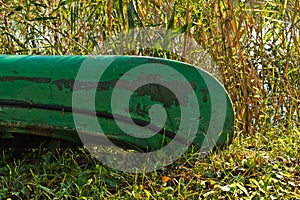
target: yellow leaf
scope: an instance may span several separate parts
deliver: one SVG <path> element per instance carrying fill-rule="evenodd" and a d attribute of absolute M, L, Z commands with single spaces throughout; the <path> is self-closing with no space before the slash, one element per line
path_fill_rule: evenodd
<path fill-rule="evenodd" d="M 162 176 L 162 178 L 161 179 L 163 183 L 167 183 L 170 179 L 171 180 L 173 179 L 167 176 Z"/>

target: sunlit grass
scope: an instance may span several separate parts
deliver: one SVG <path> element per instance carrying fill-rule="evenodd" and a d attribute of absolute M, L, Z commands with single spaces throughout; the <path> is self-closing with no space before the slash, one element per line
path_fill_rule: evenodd
<path fill-rule="evenodd" d="M 300 142 L 300 130 L 283 131 L 279 129 L 270 129 L 265 132 L 250 136 L 237 135 L 232 144 L 222 150 L 216 150 L 204 158 L 200 158 L 198 152 L 190 152 L 184 155 L 172 165 L 155 172 L 143 174 L 132 174 L 116 171 L 104 166 L 82 149 L 67 148 L 58 150 L 53 153 L 43 149 L 32 149 L 20 155 L 16 156 L 14 151 L 7 149 L 1 151 L 0 172 L 0 199 L 10 197 L 18 199 L 42 199 L 46 198 L 51 199 L 72 199 L 76 197 L 83 199 L 177 199 L 196 199 L 200 198 L 207 199 L 249 199 L 253 198 L 282 199 L 289 199 L 300 198 L 300 172 L 299 158 Z"/>

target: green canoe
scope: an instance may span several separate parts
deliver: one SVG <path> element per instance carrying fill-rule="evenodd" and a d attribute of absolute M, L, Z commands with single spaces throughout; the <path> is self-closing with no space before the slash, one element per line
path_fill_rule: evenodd
<path fill-rule="evenodd" d="M 84 139 L 89 137 L 97 143 L 107 138 L 114 143 L 130 148 L 132 147 L 150 151 L 160 148 L 173 140 L 182 143 L 191 143 L 199 147 L 212 143 L 222 145 L 231 140 L 233 136 L 234 111 L 229 97 L 222 85 L 211 75 L 203 70 L 184 63 L 158 58 L 127 56 L 99 56 L 95 57 L 83 56 L 25 56 L 1 55 L 0 60 L 0 137 L 4 138 L 16 136 L 22 134 L 41 136 L 69 141 L 75 144 L 84 144 Z M 96 118 L 98 125 L 94 124 Z"/>

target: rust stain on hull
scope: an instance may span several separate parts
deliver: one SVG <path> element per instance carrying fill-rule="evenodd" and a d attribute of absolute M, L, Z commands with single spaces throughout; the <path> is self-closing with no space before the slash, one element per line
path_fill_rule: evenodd
<path fill-rule="evenodd" d="M 50 83 L 51 81 L 51 79 L 49 78 L 36 77 L 32 77 L 16 76 L 13 77 L 9 76 L 0 76 L 0 82 L 9 82 L 22 81 L 26 81 L 38 83 Z"/>

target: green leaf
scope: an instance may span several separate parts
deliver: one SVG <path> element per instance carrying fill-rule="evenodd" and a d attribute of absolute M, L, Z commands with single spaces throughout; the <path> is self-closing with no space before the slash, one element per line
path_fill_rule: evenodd
<path fill-rule="evenodd" d="M 119 9 L 118 10 L 121 16 L 123 23 L 124 25 L 125 21 L 125 18 L 123 10 L 123 0 L 118 0 L 119 5 Z"/>
<path fill-rule="evenodd" d="M 13 35 L 7 32 L 4 32 L 11 37 L 18 45 L 24 49 L 26 48 L 24 44 L 17 38 Z"/>
<path fill-rule="evenodd" d="M 186 32 L 196 25 L 198 24 L 194 22 L 192 22 L 190 23 L 185 25 L 179 28 L 175 29 L 175 32 L 178 33 L 185 33 Z"/>
<path fill-rule="evenodd" d="M 168 29 L 173 29 L 174 27 L 174 22 L 176 7 L 176 2 L 175 2 L 171 17 L 168 24 L 167 29 L 170 30 Z"/>
<path fill-rule="evenodd" d="M 135 26 L 134 21 L 134 16 L 135 10 L 134 5 L 132 1 L 130 1 L 128 5 L 127 11 L 128 15 L 128 25 L 129 29 L 134 29 Z"/>

